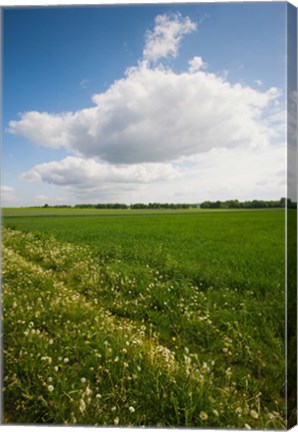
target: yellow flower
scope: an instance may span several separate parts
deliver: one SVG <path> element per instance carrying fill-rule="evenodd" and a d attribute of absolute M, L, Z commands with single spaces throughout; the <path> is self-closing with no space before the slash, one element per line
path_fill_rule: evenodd
<path fill-rule="evenodd" d="M 201 411 L 199 416 L 201 420 L 205 421 L 206 420 L 208 419 L 208 414 L 206 412 L 202 411 Z"/>

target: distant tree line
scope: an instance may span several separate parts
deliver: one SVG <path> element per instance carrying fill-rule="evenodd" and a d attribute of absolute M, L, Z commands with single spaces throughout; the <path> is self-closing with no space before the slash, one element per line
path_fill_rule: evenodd
<path fill-rule="evenodd" d="M 199 207 L 199 204 L 194 204 L 160 203 L 150 203 L 146 204 L 142 203 L 137 203 L 128 205 L 120 203 L 101 203 L 97 204 L 79 204 L 75 205 L 75 208 L 86 208 L 109 209 L 185 209 L 193 207 Z"/>
<path fill-rule="evenodd" d="M 78 208 L 87 208 L 106 209 L 126 209 L 130 207 L 125 204 L 117 203 L 100 203 L 96 204 L 78 204 L 73 207 Z"/>
<path fill-rule="evenodd" d="M 297 203 L 291 201 L 291 199 L 282 198 L 279 200 L 260 200 L 244 201 L 242 202 L 236 199 L 224 201 L 205 201 L 200 204 L 170 203 L 159 203 L 155 202 L 146 204 L 142 203 L 136 203 L 128 205 L 121 203 L 109 203 L 87 204 L 78 204 L 73 206 L 74 208 L 89 209 L 87 208 L 102 209 L 184 209 L 197 208 L 199 207 L 203 209 L 245 209 L 268 208 L 284 208 L 287 201 L 287 208 L 297 208 Z M 57 205 L 51 206 L 46 204 L 42 207 L 51 208 L 72 208 L 72 205 Z"/>
<path fill-rule="evenodd" d="M 217 209 L 215 208 L 228 209 L 240 209 L 240 208 L 244 209 L 267 208 L 285 208 L 286 198 L 282 198 L 279 200 L 256 200 L 240 202 L 238 199 L 223 201 L 205 201 L 200 204 L 200 208 L 210 208 Z M 293 202 L 289 199 L 287 199 L 287 204 L 288 208 L 296 208 L 297 203 Z"/>
<path fill-rule="evenodd" d="M 198 207 L 198 204 L 188 204 L 160 203 L 153 203 L 145 204 L 141 203 L 137 203 L 135 204 L 131 204 L 130 207 L 132 209 L 187 209 L 193 207 Z"/>

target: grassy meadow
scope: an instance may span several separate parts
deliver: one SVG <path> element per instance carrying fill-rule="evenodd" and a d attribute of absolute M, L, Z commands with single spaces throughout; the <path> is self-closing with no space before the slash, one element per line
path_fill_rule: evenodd
<path fill-rule="evenodd" d="M 197 210 L 176 211 L 69 209 L 4 209 L 3 214 L 3 243 L 4 361 L 4 423 L 18 423 L 82 425 L 190 427 L 268 429 L 285 429 L 284 300 L 284 210 L 217 211 Z"/>

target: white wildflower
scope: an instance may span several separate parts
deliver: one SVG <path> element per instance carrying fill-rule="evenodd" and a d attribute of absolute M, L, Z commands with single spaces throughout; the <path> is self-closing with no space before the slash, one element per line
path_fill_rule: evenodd
<path fill-rule="evenodd" d="M 255 410 L 251 410 L 250 412 L 250 416 L 255 419 L 258 419 L 259 415 L 258 414 Z"/>
<path fill-rule="evenodd" d="M 79 409 L 82 414 L 85 410 L 86 408 L 86 405 L 83 399 L 80 399 L 79 405 Z"/>
<path fill-rule="evenodd" d="M 92 394 L 92 390 L 88 387 L 90 386 L 87 386 L 85 392 L 86 396 L 90 396 Z"/>

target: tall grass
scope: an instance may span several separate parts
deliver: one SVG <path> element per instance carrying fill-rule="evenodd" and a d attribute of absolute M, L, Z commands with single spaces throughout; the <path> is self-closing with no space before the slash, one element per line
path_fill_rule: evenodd
<path fill-rule="evenodd" d="M 285 427 L 284 412 L 284 312 L 283 275 L 282 212 L 245 213 L 240 214 L 218 214 L 215 219 L 179 215 L 132 218 L 75 218 L 35 219 L 33 225 L 29 218 L 8 219 L 3 235 L 4 349 L 4 420 L 9 423 L 31 423 L 219 427 L 280 429 Z"/>

